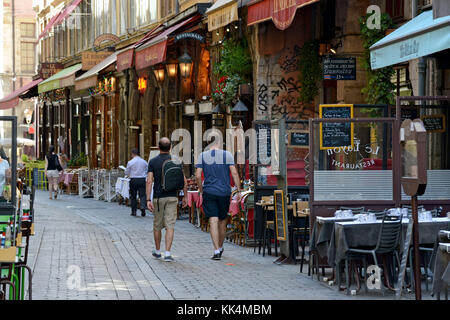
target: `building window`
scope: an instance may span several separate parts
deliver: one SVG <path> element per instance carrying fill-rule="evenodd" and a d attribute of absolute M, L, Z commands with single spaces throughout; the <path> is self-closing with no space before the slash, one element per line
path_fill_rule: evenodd
<path fill-rule="evenodd" d="M 127 16 L 128 8 L 128 0 L 121 0 L 120 17 L 120 34 L 122 35 L 126 34 L 126 30 L 128 26 Z"/>
<path fill-rule="evenodd" d="M 163 19 L 175 13 L 175 5 L 174 0 L 169 0 L 165 1 L 161 1 L 160 4 L 160 18 Z M 156 1 L 151 1 L 154 2 L 155 2 L 155 6 L 156 5 Z"/>
<path fill-rule="evenodd" d="M 21 66 L 22 72 L 31 72 L 31 73 L 35 71 L 35 46 L 33 42 L 22 42 L 21 45 Z"/>
<path fill-rule="evenodd" d="M 112 12 L 111 14 L 110 9 L 109 3 L 110 5 L 110 0 L 104 0 L 103 11 L 103 33 L 111 33 L 111 25 L 110 20 L 112 16 Z"/>
<path fill-rule="evenodd" d="M 129 19 L 130 17 L 129 24 L 129 28 L 133 28 L 136 27 L 137 6 L 136 3 L 136 1 L 138 0 L 129 0 Z"/>
<path fill-rule="evenodd" d="M 34 38 L 36 37 L 35 32 L 35 24 L 33 23 L 22 23 L 20 24 L 20 28 L 21 36 L 24 37 L 30 38 Z"/>
<path fill-rule="evenodd" d="M 143 25 L 147 23 L 148 22 L 149 6 L 149 1 L 147 0 L 140 0 L 139 11 L 139 21 L 140 25 Z"/>
<path fill-rule="evenodd" d="M 390 16 L 394 22 L 398 21 L 402 21 L 404 18 L 404 0 L 386 0 L 386 11 Z"/>

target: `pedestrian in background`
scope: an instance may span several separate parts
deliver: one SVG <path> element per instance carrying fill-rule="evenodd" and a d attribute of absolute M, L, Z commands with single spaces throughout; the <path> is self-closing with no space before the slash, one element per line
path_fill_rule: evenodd
<path fill-rule="evenodd" d="M 232 175 L 235 185 L 238 189 L 238 203 L 240 203 L 240 194 L 241 188 L 239 175 L 234 162 L 233 156 L 230 152 L 222 150 L 216 139 L 211 146 L 210 150 L 201 153 L 196 163 L 196 179 L 202 201 L 203 209 L 206 218 L 209 218 L 210 228 L 210 232 L 214 248 L 214 254 L 211 259 L 220 261 L 224 250 L 223 247 L 227 225 L 227 220 L 231 199 L 230 171 Z M 204 180 L 202 185 L 202 172 L 204 176 Z"/>
<path fill-rule="evenodd" d="M 49 199 L 53 199 L 53 191 L 54 193 L 54 199 L 56 199 L 59 191 L 58 183 L 59 177 L 59 172 L 63 170 L 60 164 L 59 158 L 57 154 L 55 154 L 55 146 L 51 145 L 45 159 L 45 174 L 48 180 Z"/>
<path fill-rule="evenodd" d="M 137 194 L 139 194 L 141 214 L 144 218 L 146 214 L 146 193 L 145 195 L 146 187 L 146 178 L 148 167 L 147 162 L 141 158 L 139 150 L 135 148 L 131 150 L 131 159 L 128 163 L 124 174 L 130 177 L 130 193 L 132 216 L 136 216 L 137 206 Z"/>
<path fill-rule="evenodd" d="M 180 162 L 170 156 L 171 144 L 169 138 L 162 138 L 159 142 L 159 146 L 160 154 L 149 161 L 148 167 L 147 184 L 147 202 L 148 208 L 154 215 L 153 229 L 154 233 L 155 249 L 152 254 L 157 259 L 162 258 L 160 248 L 162 237 L 162 229 L 166 228 L 165 237 L 165 245 L 166 249 L 164 259 L 167 263 L 174 260 L 171 254 L 171 249 L 174 236 L 174 229 L 177 218 L 178 192 L 182 189 L 184 190 L 183 208 L 187 207 L 187 181 L 184 175 L 181 162 Z M 153 201 L 149 199 L 152 189 L 153 182 Z"/>

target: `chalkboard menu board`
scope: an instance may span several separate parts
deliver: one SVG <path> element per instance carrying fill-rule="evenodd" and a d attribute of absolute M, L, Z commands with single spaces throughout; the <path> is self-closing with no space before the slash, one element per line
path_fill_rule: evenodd
<path fill-rule="evenodd" d="M 323 76 L 325 80 L 356 80 L 356 58 L 353 57 L 349 58 L 327 57 L 323 61 Z"/>
<path fill-rule="evenodd" d="M 354 124 L 349 122 L 343 123 L 339 123 L 320 123 L 320 149 L 322 150 L 331 149 L 336 147 L 353 146 L 353 138 Z M 326 119 L 353 118 L 353 105 L 320 105 L 320 118 Z"/>
<path fill-rule="evenodd" d="M 281 190 L 275 190 L 274 193 L 274 205 L 276 228 L 277 236 L 277 240 L 284 241 L 288 240 L 287 239 L 286 234 L 286 230 L 285 225 L 286 227 L 285 208 L 285 203 L 284 192 Z"/>
<path fill-rule="evenodd" d="M 304 148 L 308 148 L 309 146 L 309 131 L 300 130 L 298 131 L 291 131 L 289 134 L 289 145 L 292 147 Z"/>
<path fill-rule="evenodd" d="M 446 130 L 446 119 L 444 114 L 435 114 L 437 115 L 432 115 L 422 116 L 421 118 L 428 133 L 429 132 L 445 132 Z"/>
<path fill-rule="evenodd" d="M 269 165 L 271 160 L 271 128 L 270 121 L 266 123 L 255 123 L 255 129 L 257 137 L 257 165 Z"/>

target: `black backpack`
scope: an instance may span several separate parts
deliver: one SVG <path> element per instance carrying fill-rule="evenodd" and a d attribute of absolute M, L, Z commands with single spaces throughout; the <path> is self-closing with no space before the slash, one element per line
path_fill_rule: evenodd
<path fill-rule="evenodd" d="M 170 158 L 163 163 L 162 168 L 162 189 L 167 192 L 174 191 L 182 190 L 184 187 L 184 175 L 183 171 L 182 164 L 175 161 Z"/>

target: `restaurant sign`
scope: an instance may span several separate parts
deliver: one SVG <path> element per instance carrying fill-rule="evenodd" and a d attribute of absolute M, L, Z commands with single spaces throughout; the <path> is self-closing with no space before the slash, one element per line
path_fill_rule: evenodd
<path fill-rule="evenodd" d="M 136 52 L 135 61 L 136 70 L 143 69 L 160 63 L 164 61 L 166 56 L 167 41 L 163 41 L 161 42 Z"/>
<path fill-rule="evenodd" d="M 263 1 L 255 3 L 249 6 L 248 11 L 248 25 L 252 25 L 258 23 L 272 19 L 273 22 L 278 29 L 283 30 L 287 29 L 291 25 L 296 13 L 297 9 L 304 6 L 317 2 L 319 0 L 263 0 Z"/>
<path fill-rule="evenodd" d="M 133 63 L 134 53 L 134 49 L 132 48 L 128 50 L 117 55 L 117 71 L 120 72 L 121 72 L 132 67 Z"/>
<path fill-rule="evenodd" d="M 332 167 L 339 169 L 348 169 L 353 170 L 364 169 L 377 165 L 374 157 L 378 156 L 380 151 L 380 147 L 371 145 L 360 146 L 360 142 L 356 141 L 353 146 L 343 147 L 337 147 L 327 150 L 327 155 L 332 157 L 331 162 Z M 353 158 L 359 159 L 354 162 L 348 162 L 343 159 L 348 158 L 345 156 L 350 156 L 349 158 L 355 159 Z M 339 157 L 341 155 L 344 157 Z M 365 156 L 363 159 L 363 154 Z"/>
<path fill-rule="evenodd" d="M 114 43 L 114 45 L 118 44 L 121 41 L 119 37 L 113 34 L 107 33 L 99 36 L 95 39 L 93 45 L 93 50 L 97 52 L 102 44 L 103 43 L 108 41 Z"/>
<path fill-rule="evenodd" d="M 108 51 L 104 52 L 94 52 L 88 51 L 82 53 L 82 70 L 85 71 L 92 69 L 95 66 L 104 60 L 112 54 L 114 53 Z"/>
<path fill-rule="evenodd" d="M 185 33 L 182 33 L 175 36 L 174 42 L 176 42 L 180 40 L 189 39 L 193 39 L 203 43 L 205 42 L 205 37 L 197 33 L 189 32 Z"/>
<path fill-rule="evenodd" d="M 39 69 L 39 76 L 44 80 L 49 78 L 60 71 L 64 69 L 64 67 L 62 64 L 58 63 L 41 63 Z"/>

